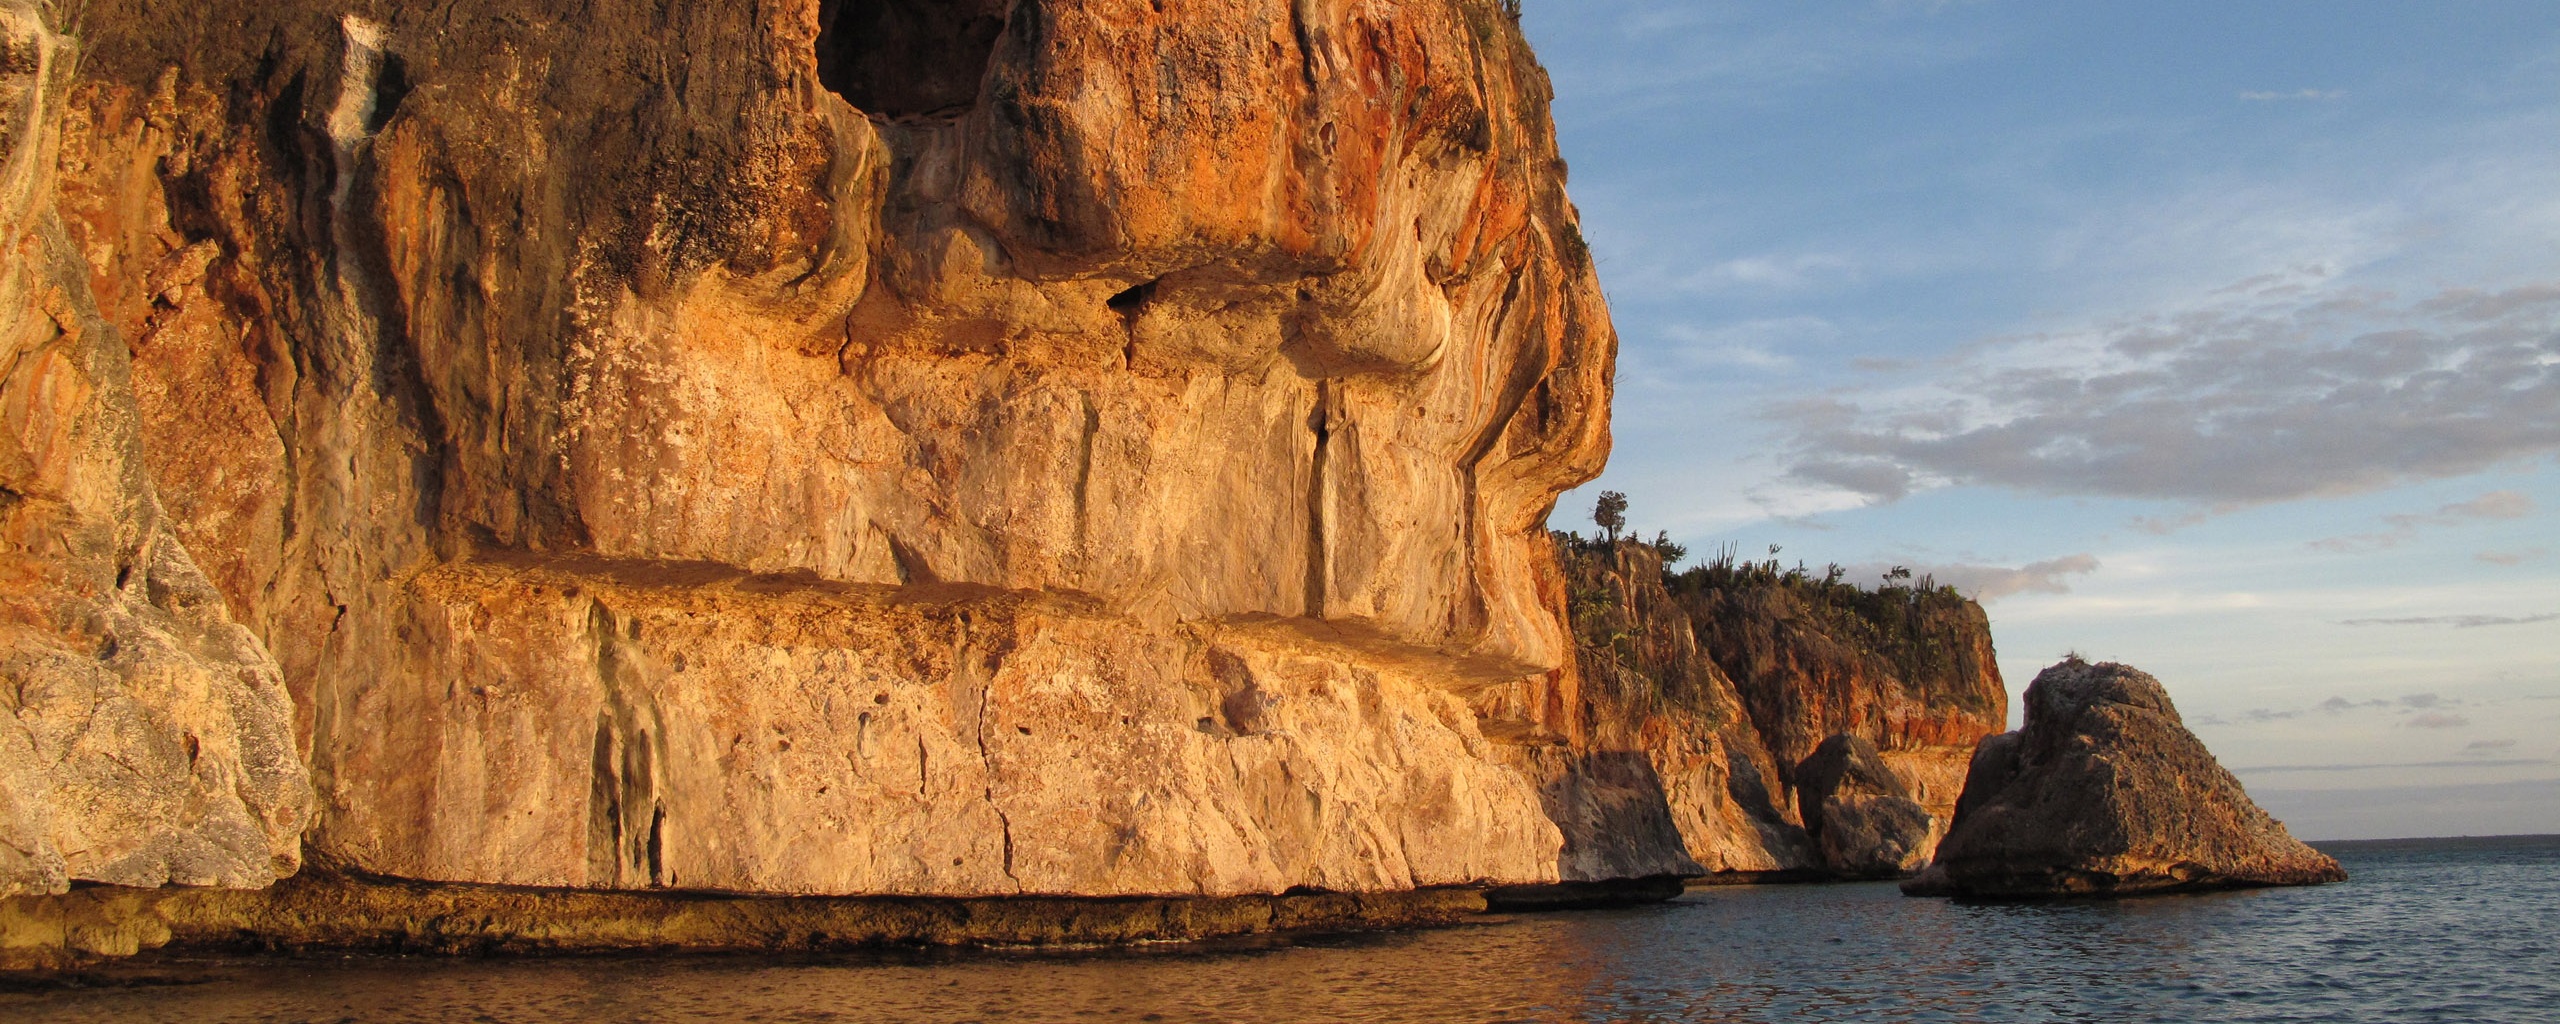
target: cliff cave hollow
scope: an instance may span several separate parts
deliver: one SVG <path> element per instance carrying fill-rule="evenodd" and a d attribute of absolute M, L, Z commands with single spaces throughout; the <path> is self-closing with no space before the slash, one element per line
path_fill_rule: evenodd
<path fill-rule="evenodd" d="M 820 7 L 816 59 L 822 83 L 855 107 L 874 116 L 901 118 L 963 112 L 976 103 L 996 39 L 1004 27 L 1009 0 L 823 0 Z"/>

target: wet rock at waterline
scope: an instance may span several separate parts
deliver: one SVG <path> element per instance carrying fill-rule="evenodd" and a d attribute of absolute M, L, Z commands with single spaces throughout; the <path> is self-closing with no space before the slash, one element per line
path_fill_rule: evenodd
<path fill-rule="evenodd" d="M 2074 659 L 2046 668 L 2027 689 L 2024 728 L 1982 740 L 1972 762 L 1952 826 L 1929 868 L 1903 887 L 1910 894 L 2000 897 L 2111 895 L 2333 882 L 2346 877 L 2336 860 L 2301 843 L 2255 804 L 2182 722 L 2158 680 L 2128 666 Z"/>

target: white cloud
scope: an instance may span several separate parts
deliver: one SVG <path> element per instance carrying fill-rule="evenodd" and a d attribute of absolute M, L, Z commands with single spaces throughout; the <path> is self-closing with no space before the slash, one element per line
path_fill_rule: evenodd
<path fill-rule="evenodd" d="M 1678 378 L 1735 367 L 1766 371 L 1785 371 L 1795 368 L 1797 352 L 1830 344 L 1840 335 L 1839 327 L 1815 315 L 1738 321 L 1709 327 L 1676 322 L 1661 329 L 1661 336 L 1672 344 L 1651 346 L 1624 354 L 1637 374 Z"/>

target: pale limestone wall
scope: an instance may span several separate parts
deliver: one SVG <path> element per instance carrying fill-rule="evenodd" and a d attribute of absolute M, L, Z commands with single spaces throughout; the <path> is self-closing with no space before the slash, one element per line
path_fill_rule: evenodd
<path fill-rule="evenodd" d="M 974 97 L 928 111 L 858 110 L 828 87 L 816 2 L 387 6 L 353 13 L 290 0 L 215 19 L 160 19 L 137 0 L 97 0 L 88 13 L 100 54 L 67 117 L 59 204 L 106 323 L 131 338 L 138 445 L 115 464 L 166 496 L 168 529 L 279 665 L 319 803 L 309 843 L 348 868 L 432 880 L 801 893 L 1233 893 L 1625 877 L 1695 869 L 1671 828 L 1566 850 L 1554 785 L 1595 771 L 1551 721 L 1580 698 L 1543 519 L 1555 495 L 1599 469 L 1614 343 L 1553 150 L 1545 80 L 1495 3 L 1247 0 L 1191 5 L 1023 0 L 989 45 Z M 1589 792 L 1644 794 L 1646 780 L 1595 773 Z"/>

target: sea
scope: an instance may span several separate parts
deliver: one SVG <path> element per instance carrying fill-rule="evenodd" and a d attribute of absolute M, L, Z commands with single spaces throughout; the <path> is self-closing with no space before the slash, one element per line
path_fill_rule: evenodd
<path fill-rule="evenodd" d="M 1498 915 L 1437 929 L 1070 952 L 887 953 L 825 957 L 649 956 L 460 959 L 431 957 L 149 958 L 80 986 L 0 992 L 0 1021 L 273 1021 L 1206 1022 L 2307 1021 L 2340 1022 L 2560 1022 L 2560 836 L 2319 843 L 2351 871 L 2345 884 L 2100 901 L 1976 902 L 1904 898 L 1891 883 L 1700 888 L 1667 903 L 1608 910 Z"/>

